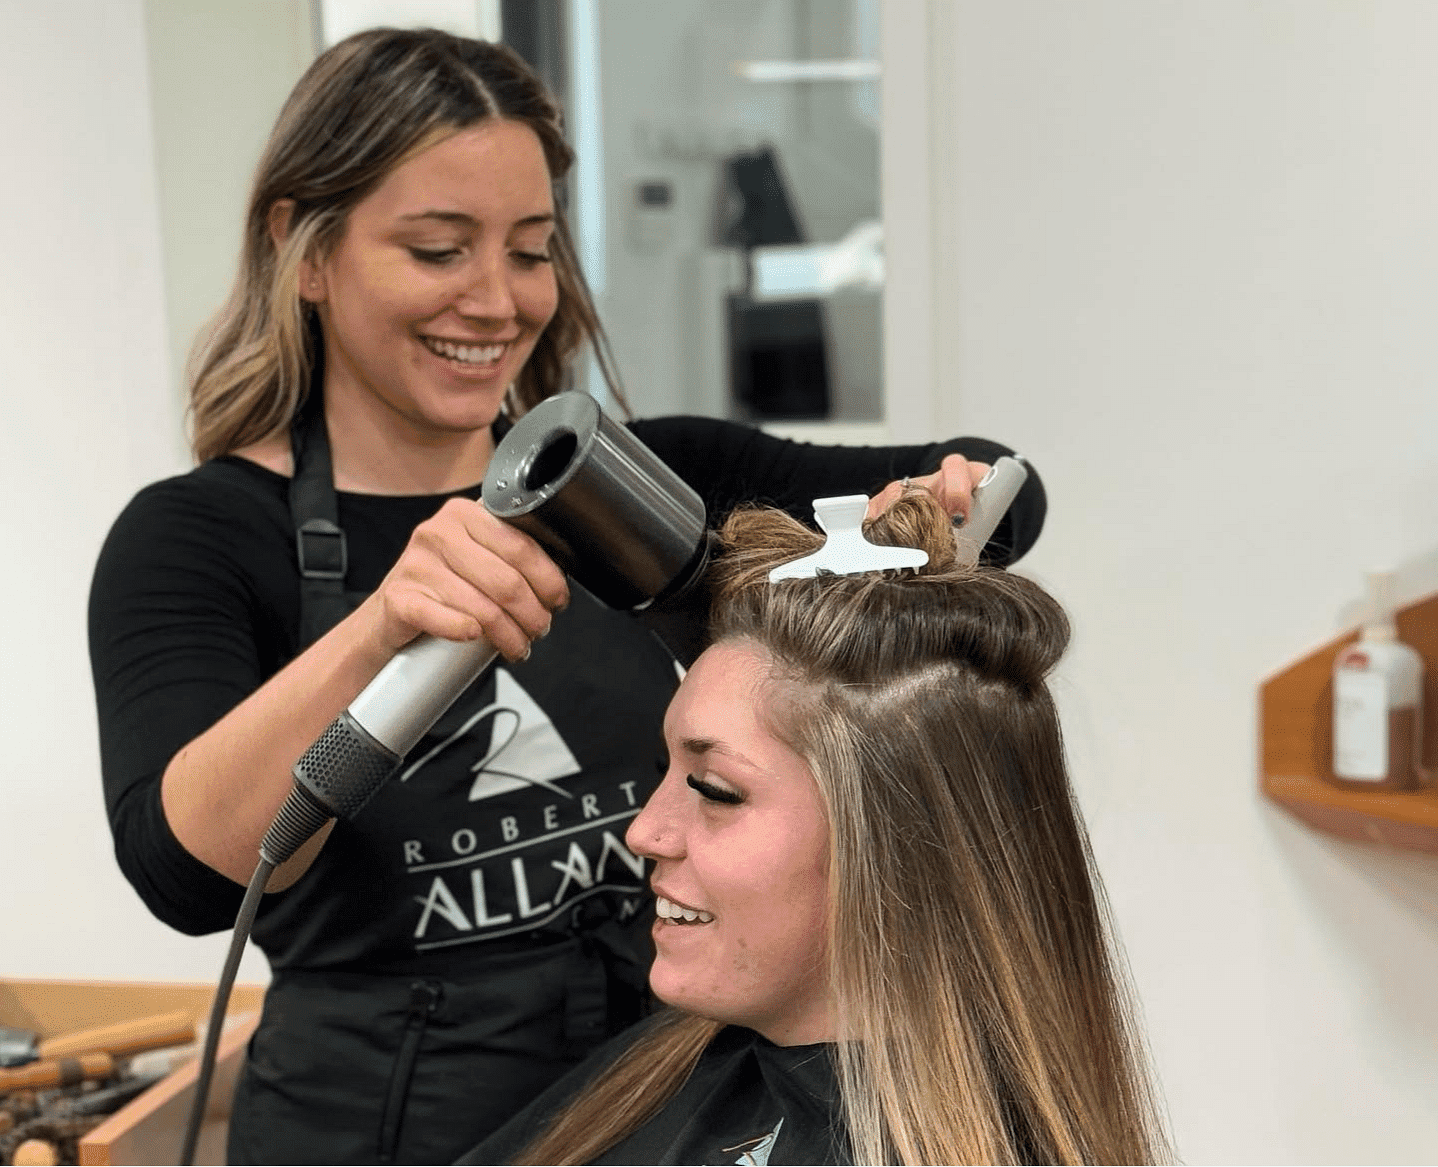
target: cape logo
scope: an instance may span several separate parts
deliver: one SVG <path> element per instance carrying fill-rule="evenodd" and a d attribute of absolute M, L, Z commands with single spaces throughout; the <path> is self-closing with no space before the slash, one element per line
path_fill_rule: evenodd
<path fill-rule="evenodd" d="M 556 782 L 581 771 L 577 760 L 547 715 L 507 670 L 498 667 L 495 672 L 495 700 L 469 716 L 457 730 L 406 768 L 399 779 L 405 781 L 457 742 L 465 738 L 486 718 L 492 718 L 487 751 L 469 768 L 476 776 L 467 797 L 470 802 L 537 785 L 565 798 L 575 797 Z"/>
<path fill-rule="evenodd" d="M 773 1149 L 784 1121 L 782 1116 L 775 1127 L 768 1133 L 747 1143 L 724 1148 L 723 1153 L 741 1152 L 740 1157 L 732 1162 L 743 1167 L 768 1167 Z"/>

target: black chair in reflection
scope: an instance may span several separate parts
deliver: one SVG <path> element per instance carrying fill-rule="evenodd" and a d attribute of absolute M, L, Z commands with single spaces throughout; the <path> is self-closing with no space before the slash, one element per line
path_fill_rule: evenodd
<path fill-rule="evenodd" d="M 732 155 L 723 162 L 718 243 L 743 250 L 746 288 L 727 297 L 728 360 L 731 389 L 738 413 L 745 420 L 818 420 L 830 415 L 830 387 L 823 304 L 817 299 L 796 299 L 767 303 L 754 301 L 751 292 L 751 251 L 757 247 L 806 243 L 772 147 Z"/>

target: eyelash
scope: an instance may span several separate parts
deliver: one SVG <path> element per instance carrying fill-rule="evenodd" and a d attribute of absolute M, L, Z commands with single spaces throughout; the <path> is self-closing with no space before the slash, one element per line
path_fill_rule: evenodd
<path fill-rule="evenodd" d="M 455 249 L 429 250 L 418 248 L 409 248 L 411 255 L 417 260 L 426 264 L 441 265 L 449 262 L 460 253 Z"/>
<path fill-rule="evenodd" d="M 460 255 L 459 249 L 431 250 L 413 247 L 409 249 L 413 258 L 425 264 L 441 266 L 450 262 Z M 528 269 L 552 262 L 551 256 L 543 253 L 516 252 L 510 253 L 520 265 Z"/>
<path fill-rule="evenodd" d="M 692 775 L 688 775 L 686 779 L 688 785 L 708 801 L 728 805 L 738 805 L 743 803 L 744 798 L 741 794 L 718 787 Z"/>

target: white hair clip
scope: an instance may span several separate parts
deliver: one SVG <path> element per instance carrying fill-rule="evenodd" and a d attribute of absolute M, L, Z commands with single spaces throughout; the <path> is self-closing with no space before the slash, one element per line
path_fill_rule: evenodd
<path fill-rule="evenodd" d="M 768 579 L 771 583 L 790 578 L 809 578 L 823 572 L 839 575 L 922 566 L 928 562 L 927 553 L 917 548 L 879 546 L 868 541 L 861 532 L 869 500 L 864 494 L 814 500 L 815 520 L 827 536 L 824 546 L 814 554 L 779 565 L 770 571 Z M 955 529 L 957 564 L 972 567 L 1029 474 L 1022 456 L 1001 456 L 975 489 L 968 519 Z"/>
<path fill-rule="evenodd" d="M 928 562 L 928 553 L 916 548 L 880 546 L 870 542 L 861 534 L 869 500 L 865 494 L 816 499 L 813 505 L 817 523 L 827 536 L 825 544 L 814 554 L 781 564 L 770 571 L 768 578 L 771 583 L 790 578 L 807 578 L 823 573 L 842 575 L 899 568 L 920 567 Z"/>

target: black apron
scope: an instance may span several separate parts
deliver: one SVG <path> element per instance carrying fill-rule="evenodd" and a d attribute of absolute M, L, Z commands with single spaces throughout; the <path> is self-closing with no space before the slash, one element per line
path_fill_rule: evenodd
<path fill-rule="evenodd" d="M 267 991 L 264 1014 L 236 1090 L 228 1147 L 230 1163 L 446 1163 L 479 1141 L 605 1040 L 648 1013 L 648 950 L 635 944 L 634 935 L 594 904 L 577 906 L 563 933 L 491 943 L 463 978 L 278 969 Z M 346 591 L 347 547 L 340 525 L 321 396 L 314 391 L 293 426 L 294 471 L 288 494 L 301 574 L 301 651 L 349 614 L 365 594 Z"/>

